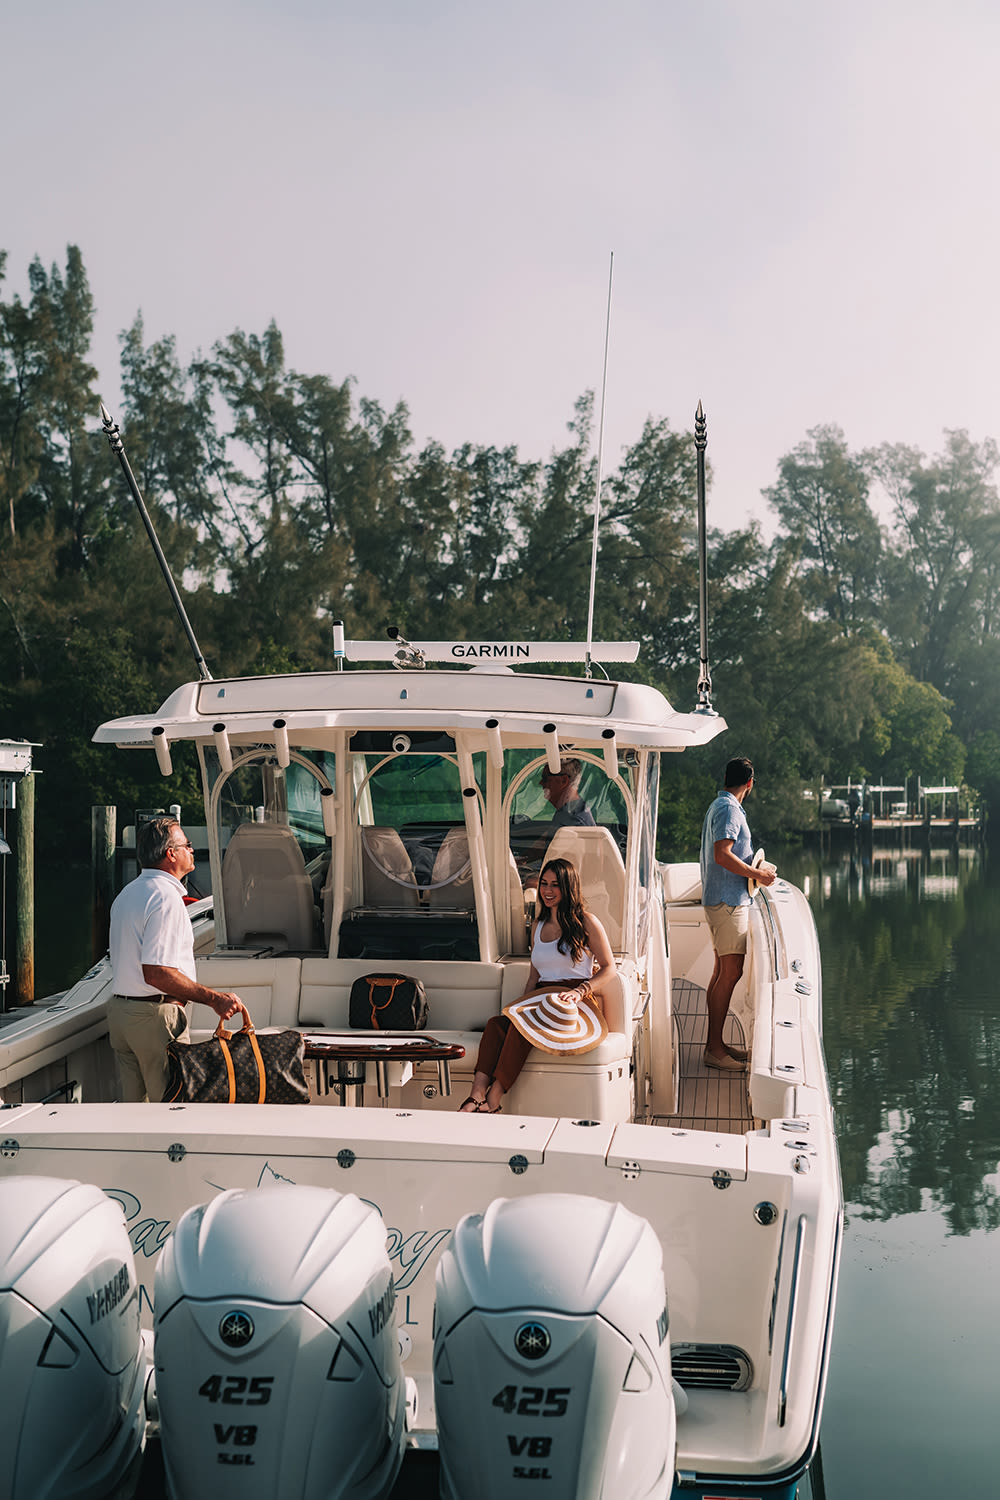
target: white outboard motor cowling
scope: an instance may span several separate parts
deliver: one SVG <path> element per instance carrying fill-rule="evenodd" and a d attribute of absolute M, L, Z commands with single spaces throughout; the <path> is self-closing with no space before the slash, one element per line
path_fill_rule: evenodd
<path fill-rule="evenodd" d="M 145 1368 L 140 1331 L 139 1293 L 132 1250 L 120 1206 L 93 1185 L 45 1177 L 25 1176 L 0 1179 L 0 1381 L 3 1433 L 0 1443 L 0 1500 L 111 1500 L 134 1493 L 145 1440 L 143 1389 Z"/>
<path fill-rule="evenodd" d="M 287 1496 L 302 1500 L 378 1500 L 389 1493 L 402 1461 L 406 1393 L 394 1315 L 395 1295 L 381 1215 L 354 1195 L 301 1185 L 277 1185 L 246 1191 L 228 1190 L 210 1203 L 186 1211 L 160 1255 L 155 1282 L 155 1371 L 162 1451 L 169 1495 L 175 1500 L 271 1500 Z"/>
<path fill-rule="evenodd" d="M 620 1206 L 582 1195 L 544 1194 L 493 1202 L 484 1214 L 461 1219 L 436 1271 L 434 1378 L 443 1500 L 495 1500 L 536 1490 L 550 1500 L 666 1500 L 673 1486 L 676 1439 L 661 1245 L 648 1223 Z"/>

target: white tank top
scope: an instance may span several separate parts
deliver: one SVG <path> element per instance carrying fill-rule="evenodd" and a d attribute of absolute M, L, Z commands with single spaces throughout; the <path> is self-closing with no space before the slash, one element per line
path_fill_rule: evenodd
<path fill-rule="evenodd" d="M 577 961 L 573 961 L 570 953 L 560 951 L 558 947 L 559 938 L 549 941 L 542 940 L 539 935 L 542 924 L 538 922 L 531 952 L 531 960 L 542 983 L 556 980 L 590 978 L 594 969 L 594 959 L 589 949 L 585 948 Z"/>

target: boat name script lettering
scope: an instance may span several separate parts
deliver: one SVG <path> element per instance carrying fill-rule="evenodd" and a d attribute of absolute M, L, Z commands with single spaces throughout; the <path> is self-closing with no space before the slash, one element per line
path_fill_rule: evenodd
<path fill-rule="evenodd" d="M 114 1310 L 126 1296 L 130 1288 L 130 1274 L 127 1266 L 123 1263 L 115 1274 L 93 1295 L 87 1295 L 86 1299 L 90 1315 L 92 1325 Z"/>
<path fill-rule="evenodd" d="M 507 658 L 530 659 L 530 646 L 523 643 L 509 643 L 486 642 L 482 643 L 456 643 L 451 648 L 451 655 L 458 658 L 474 657 L 483 658 Z"/>

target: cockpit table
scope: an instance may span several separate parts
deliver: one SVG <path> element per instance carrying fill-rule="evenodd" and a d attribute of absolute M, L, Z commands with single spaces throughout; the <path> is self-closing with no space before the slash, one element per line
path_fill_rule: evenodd
<path fill-rule="evenodd" d="M 444 1097 L 451 1094 L 450 1061 L 464 1057 L 465 1049 L 462 1045 L 445 1041 L 421 1032 L 340 1032 L 310 1031 L 304 1033 L 305 1058 L 316 1062 L 317 1092 L 329 1093 L 335 1085 L 339 1087 L 342 1104 L 348 1104 L 348 1089 L 352 1090 L 353 1105 L 363 1105 L 367 1063 L 374 1062 L 378 1095 L 383 1104 L 388 1100 L 389 1090 L 388 1063 L 392 1061 L 408 1061 L 412 1063 L 429 1060 L 437 1061 L 439 1089 Z"/>

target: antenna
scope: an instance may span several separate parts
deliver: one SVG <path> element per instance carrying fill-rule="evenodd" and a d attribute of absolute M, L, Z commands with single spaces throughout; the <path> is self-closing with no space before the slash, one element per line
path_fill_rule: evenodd
<path fill-rule="evenodd" d="M 592 643 L 596 580 L 596 573 L 601 493 L 603 473 L 603 452 L 606 398 L 614 256 L 612 250 L 610 258 L 605 342 L 599 427 L 596 482 L 594 502 L 594 519 L 587 629 L 587 648 L 585 677 L 590 678 L 592 674 L 590 648 Z"/>
<path fill-rule="evenodd" d="M 695 712 L 708 716 L 718 716 L 711 703 L 712 686 L 708 660 L 707 639 L 707 542 L 705 476 L 705 452 L 707 444 L 707 422 L 700 398 L 695 416 L 695 430 L 698 518 L 700 666 L 697 690 L 698 701 Z"/>
<path fill-rule="evenodd" d="M 102 424 L 111 449 L 118 457 L 129 487 L 171 595 L 176 610 L 192 651 L 201 680 L 206 681 L 213 680 L 194 634 L 166 559 L 161 547 L 148 512 L 126 456 L 118 425 L 113 420 L 105 405 L 101 403 Z"/>

